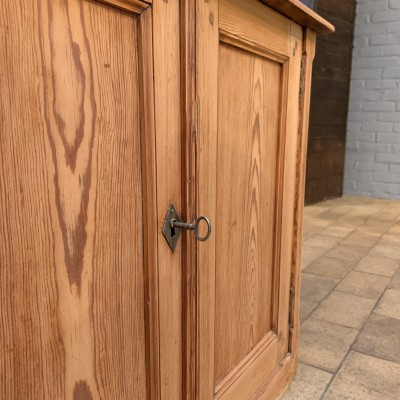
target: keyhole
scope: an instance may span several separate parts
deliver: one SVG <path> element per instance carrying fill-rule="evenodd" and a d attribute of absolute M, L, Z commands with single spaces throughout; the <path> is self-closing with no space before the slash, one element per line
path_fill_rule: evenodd
<path fill-rule="evenodd" d="M 171 237 L 175 236 L 176 232 L 175 231 L 174 222 L 176 222 L 176 219 L 172 219 L 171 222 Z"/>

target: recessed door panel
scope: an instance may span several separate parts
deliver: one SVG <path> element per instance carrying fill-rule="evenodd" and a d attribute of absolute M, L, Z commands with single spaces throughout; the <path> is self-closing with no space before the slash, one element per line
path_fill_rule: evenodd
<path fill-rule="evenodd" d="M 144 236 L 143 229 L 147 197 L 143 181 L 151 182 L 152 176 L 141 176 L 146 148 L 141 137 L 145 110 L 151 114 L 151 109 L 141 106 L 145 79 L 140 67 L 143 56 L 143 35 L 147 34 L 139 24 L 146 14 L 129 13 L 100 3 L 82 0 L 37 1 L 4 3 L 0 13 L 1 40 L 0 123 L 0 326 L 0 398 L 9 400 L 30 399 L 146 399 L 145 290 Z M 152 54 L 150 45 L 145 51 Z"/>
<path fill-rule="evenodd" d="M 218 79 L 218 132 L 217 191 L 216 240 L 219 245 L 216 249 L 216 294 L 215 335 L 215 383 L 223 379 L 260 341 L 271 329 L 272 325 L 274 260 L 276 255 L 274 246 L 275 240 L 278 157 L 278 139 L 280 123 L 280 108 L 282 92 L 282 66 L 278 63 L 229 45 L 221 44 L 219 52 Z"/>

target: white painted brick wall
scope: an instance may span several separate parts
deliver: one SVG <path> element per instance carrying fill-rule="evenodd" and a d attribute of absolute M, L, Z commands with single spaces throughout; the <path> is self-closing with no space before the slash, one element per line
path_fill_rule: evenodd
<path fill-rule="evenodd" d="M 354 43 L 347 132 L 344 186 L 344 193 L 348 194 L 400 199 L 400 0 L 357 0 L 357 14 L 354 35 Z"/>

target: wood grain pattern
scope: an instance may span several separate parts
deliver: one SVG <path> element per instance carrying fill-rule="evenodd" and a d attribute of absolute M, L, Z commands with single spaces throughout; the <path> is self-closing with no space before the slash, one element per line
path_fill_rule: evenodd
<path fill-rule="evenodd" d="M 298 24 L 309 28 L 319 34 L 329 34 L 335 31 L 334 26 L 309 8 L 302 3 L 298 0 L 261 0 L 262 2 L 281 13 Z"/>
<path fill-rule="evenodd" d="M 257 0 L 249 0 L 245 2 L 242 0 L 219 0 L 219 6 L 220 12 L 219 28 L 224 31 L 275 52 L 281 55 L 289 55 L 290 41 L 288 40 L 290 31 L 290 21 L 273 10 L 263 5 Z"/>
<path fill-rule="evenodd" d="M 282 178 L 283 189 L 282 208 L 282 230 L 281 234 L 282 240 L 280 246 L 281 251 L 280 264 L 279 307 L 277 330 L 277 334 L 280 339 L 277 357 L 277 364 L 281 361 L 288 351 L 289 329 L 289 306 L 293 235 L 293 223 L 295 203 L 296 175 L 296 162 L 299 116 L 299 101 L 303 35 L 301 27 L 292 21 L 291 26 L 291 52 L 292 56 L 288 64 L 288 89 L 287 102 L 284 108 L 285 118 L 284 130 L 285 134 L 284 138 L 285 142 L 284 147 L 285 151 L 284 166 Z"/>
<path fill-rule="evenodd" d="M 266 23 L 261 16 L 275 16 L 274 12 L 255 2 L 221 0 L 218 12 L 218 32 L 215 31 L 215 14 L 217 2 L 197 3 L 197 76 L 199 144 L 197 179 L 199 183 L 197 208 L 212 213 L 215 222 L 214 239 L 207 243 L 209 247 L 198 246 L 198 365 L 199 399 L 217 398 L 247 398 L 270 393 L 276 399 L 293 376 L 295 358 L 285 356 L 289 350 L 289 290 L 291 283 L 293 225 L 295 203 L 297 141 L 299 117 L 300 71 L 302 55 L 302 28 L 298 25 L 277 15 L 275 22 Z M 266 337 L 274 337 L 274 341 L 265 343 Z M 280 20 L 282 29 L 276 29 Z"/>
<path fill-rule="evenodd" d="M 2 119 L 0 173 L 1 312 L 0 346 L 3 350 L 0 363 L 1 399 L 87 399 L 146 398 L 143 253 L 142 208 L 142 161 L 140 143 L 140 98 L 138 62 L 138 18 L 92 2 L 74 0 L 7 3 L 0 14 L 0 25 L 5 28 L 1 43 L 1 70 L 8 73 L 1 77 L 0 115 Z"/>
<path fill-rule="evenodd" d="M 246 390 L 247 392 L 246 397 L 253 393 L 254 389 L 258 387 L 275 367 L 276 352 L 277 346 L 277 339 L 274 333 L 270 332 L 241 360 L 234 370 L 233 370 L 215 387 L 215 399 L 226 398 L 237 395 L 244 397 Z"/>
<path fill-rule="evenodd" d="M 298 357 L 298 351 L 300 331 L 300 290 L 301 268 L 302 241 L 303 227 L 303 217 L 305 185 L 307 146 L 311 92 L 312 68 L 315 54 L 316 40 L 316 36 L 315 32 L 309 29 L 305 29 L 303 34 L 302 55 L 302 69 L 301 84 L 303 90 L 299 99 L 299 115 L 296 165 L 296 178 L 295 201 L 293 228 L 292 263 L 291 270 L 291 286 L 294 290 L 292 319 L 290 323 L 289 349 L 296 361 Z"/>
<path fill-rule="evenodd" d="M 277 397 L 287 385 L 295 370 L 298 334 L 298 303 L 289 335 L 288 306 L 290 285 L 298 286 L 299 234 L 301 227 L 301 196 L 309 79 L 299 106 L 300 57 L 312 54 L 315 34 L 309 31 L 303 41 L 301 27 L 254 0 L 199 0 L 195 2 L 122 0 L 35 0 L 31 2 L 9 2 L 0 10 L 0 71 L 0 121 L 0 399 L 41 399 L 95 400 L 104 399 L 237 399 Z M 212 220 L 214 232 L 206 243 L 195 242 L 189 232 L 184 232 L 175 254 L 171 252 L 160 232 L 168 202 L 173 201 L 185 220 L 204 213 Z"/>
<path fill-rule="evenodd" d="M 292 381 L 295 375 L 296 369 L 296 363 L 294 359 L 291 354 L 287 354 L 281 362 L 277 366 L 274 371 L 270 374 L 264 382 L 258 389 L 249 399 L 252 400 L 263 400 L 280 399 L 281 397 Z"/>
<path fill-rule="evenodd" d="M 156 165 L 156 146 L 154 104 L 154 76 L 152 31 L 153 31 L 151 8 L 147 8 L 140 16 L 138 26 L 138 60 L 140 95 L 140 118 L 142 165 L 143 187 L 143 208 L 144 262 L 145 294 L 146 344 L 147 398 L 153 400 L 160 399 L 161 388 L 160 377 L 160 357 L 159 292 L 158 255 L 158 229 Z"/>
<path fill-rule="evenodd" d="M 217 206 L 218 212 L 215 223 L 216 229 L 215 233 L 218 246 L 216 253 L 216 294 L 215 337 L 215 378 L 217 383 L 271 330 L 272 284 L 274 253 L 274 243 L 276 184 L 279 124 L 279 110 L 281 94 L 282 68 L 279 64 L 225 45 L 220 45 L 219 58 L 218 152 L 217 173 Z"/>
<path fill-rule="evenodd" d="M 219 40 L 219 15 L 218 0 L 196 0 L 196 74 L 197 78 L 196 89 L 198 105 L 197 120 L 197 133 L 196 137 L 197 145 L 197 207 L 196 213 L 207 215 L 211 221 L 215 221 L 216 213 L 216 182 L 215 169 L 217 160 L 218 104 L 218 62 Z M 197 321 L 198 337 L 198 347 L 196 361 L 198 368 L 198 400 L 211 400 L 214 395 L 214 324 L 215 302 L 215 256 L 216 246 L 215 233 L 207 241 L 198 246 L 197 263 L 198 279 L 197 283 L 198 303 Z"/>
<path fill-rule="evenodd" d="M 197 218 L 196 211 L 196 179 L 197 157 L 196 140 L 197 128 L 196 73 L 196 3 L 192 1 L 183 1 L 181 5 L 181 78 L 182 126 L 182 214 L 188 220 L 192 221 Z M 182 235 L 183 311 L 182 315 L 183 333 L 183 349 L 182 366 L 183 370 L 182 391 L 182 398 L 186 400 L 195 399 L 198 392 L 198 381 L 197 377 L 198 369 L 196 353 L 198 341 L 197 306 L 198 302 L 197 295 L 197 240 L 194 235 Z"/>
<path fill-rule="evenodd" d="M 245 39 L 237 37 L 233 34 L 226 31 L 220 29 L 219 36 L 220 42 L 233 46 L 246 51 L 252 54 L 260 56 L 279 63 L 284 64 L 288 60 L 289 56 L 283 55 L 263 46 L 254 43 Z"/>
<path fill-rule="evenodd" d="M 172 200 L 180 213 L 182 201 L 182 164 L 181 160 L 182 146 L 181 132 L 180 71 L 180 10 L 178 1 L 171 1 L 157 0 L 152 5 L 153 19 L 154 70 L 155 106 L 156 153 L 157 177 L 158 251 L 159 278 L 160 352 L 160 394 L 162 399 L 170 399 L 179 400 L 182 396 L 182 241 L 180 240 L 174 254 L 170 249 L 162 234 L 162 225 L 169 204 Z"/>
<path fill-rule="evenodd" d="M 96 0 L 94 1 L 99 1 L 122 10 L 139 14 L 143 12 L 145 9 L 149 7 L 149 1 L 133 0 Z"/>

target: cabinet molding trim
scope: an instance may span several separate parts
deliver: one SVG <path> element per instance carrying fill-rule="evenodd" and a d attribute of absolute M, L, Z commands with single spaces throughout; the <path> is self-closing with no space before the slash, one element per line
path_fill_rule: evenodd
<path fill-rule="evenodd" d="M 224 43 L 238 48 L 260 56 L 273 61 L 283 64 L 289 59 L 289 57 L 273 51 L 264 47 L 236 36 L 220 28 L 220 41 Z"/>
<path fill-rule="evenodd" d="M 272 371 L 275 365 L 274 362 L 276 358 L 276 334 L 271 332 L 270 334 L 266 335 L 248 355 L 216 386 L 214 400 L 223 400 L 230 399 L 233 393 L 239 392 L 242 397 L 243 395 L 243 386 L 251 387 L 252 385 L 248 382 L 253 382 L 258 379 L 262 383 L 267 373 Z"/>
<path fill-rule="evenodd" d="M 140 1 L 142 0 L 95 0 L 97 1 L 114 7 L 125 11 L 137 14 L 141 14 L 152 2 L 152 0 Z"/>

